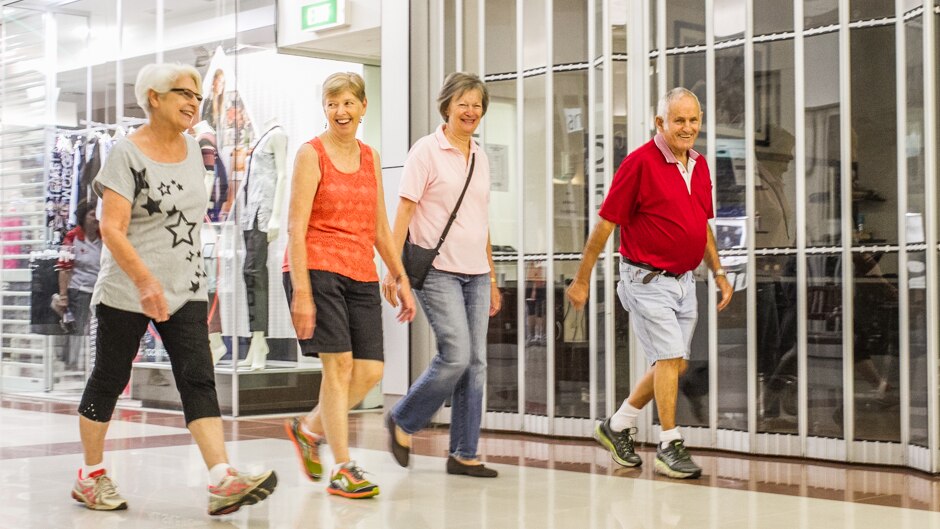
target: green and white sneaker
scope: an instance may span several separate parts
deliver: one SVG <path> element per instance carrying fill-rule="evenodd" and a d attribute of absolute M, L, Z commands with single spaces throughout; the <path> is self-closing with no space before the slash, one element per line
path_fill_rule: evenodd
<path fill-rule="evenodd" d="M 319 455 L 319 446 L 324 443 L 323 437 L 312 438 L 302 431 L 300 418 L 295 418 L 284 423 L 285 430 L 289 438 L 292 442 L 300 459 L 304 472 L 311 481 L 319 481 L 322 476 L 323 470 Z"/>
<path fill-rule="evenodd" d="M 349 461 L 340 466 L 331 478 L 331 482 L 327 489 L 328 493 L 348 498 L 357 499 L 373 497 L 379 494 L 379 486 L 365 479 L 363 470 L 356 465 L 354 461 Z"/>
<path fill-rule="evenodd" d="M 659 473 L 672 478 L 681 479 L 698 478 L 702 473 L 702 469 L 692 461 L 691 457 L 684 445 L 684 441 L 680 439 L 671 441 L 666 448 L 663 448 L 661 442 L 658 447 L 655 465 L 655 471 Z"/>
<path fill-rule="evenodd" d="M 619 464 L 626 467 L 635 467 L 642 464 L 642 460 L 639 455 L 635 453 L 634 444 L 634 436 L 637 432 L 637 428 L 627 428 L 619 432 L 614 432 L 610 427 L 610 418 L 597 424 L 594 433 L 595 440 L 608 450 L 611 454 L 612 459 Z"/>

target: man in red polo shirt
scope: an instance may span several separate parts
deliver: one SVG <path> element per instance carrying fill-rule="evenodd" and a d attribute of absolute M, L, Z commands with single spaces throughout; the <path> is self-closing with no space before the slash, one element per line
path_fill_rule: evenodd
<path fill-rule="evenodd" d="M 697 318 L 697 307 L 693 271 L 703 259 L 714 274 L 722 295 L 717 310 L 723 310 L 730 301 L 733 291 L 721 266 L 713 233 L 708 221 L 713 217 L 712 186 L 706 160 L 692 148 L 700 130 L 702 111 L 696 95 L 683 88 L 673 88 L 660 100 L 655 121 L 658 133 L 653 139 L 628 155 L 619 168 L 599 213 L 601 218 L 586 243 L 580 268 L 566 294 L 576 309 L 582 309 L 587 300 L 590 275 L 598 256 L 616 225 L 621 229 L 621 279 L 616 290 L 622 304 L 630 313 L 633 330 L 651 366 L 616 413 L 595 428 L 595 439 L 610 451 L 613 459 L 623 466 L 638 466 L 643 462 L 634 450 L 637 417 L 641 409 L 655 397 L 662 430 L 655 463 L 655 471 L 673 478 L 694 478 L 701 475 L 701 469 L 692 461 L 674 421 L 679 377 L 687 367 L 691 338 Z"/>

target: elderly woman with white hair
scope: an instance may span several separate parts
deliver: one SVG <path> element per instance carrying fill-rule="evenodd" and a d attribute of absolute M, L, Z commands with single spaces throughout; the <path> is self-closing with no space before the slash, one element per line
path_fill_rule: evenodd
<path fill-rule="evenodd" d="M 200 232 L 207 201 L 201 150 L 196 140 L 185 134 L 199 110 L 201 77 L 193 67 L 170 64 L 150 64 L 140 70 L 135 87 L 137 103 L 148 114 L 148 123 L 115 144 L 92 186 L 103 202 L 99 231 L 104 244 L 100 273 L 91 299 L 98 317 L 96 362 L 86 386 L 78 410 L 84 462 L 71 496 L 92 510 L 126 510 L 127 502 L 118 493 L 104 465 L 104 440 L 118 398 L 128 382 L 140 340 L 153 321 L 169 355 L 186 422 L 209 471 L 209 515 L 222 515 L 267 498 L 278 481 L 273 470 L 254 476 L 238 472 L 228 464 L 208 337 L 206 275 L 201 254 Z"/>

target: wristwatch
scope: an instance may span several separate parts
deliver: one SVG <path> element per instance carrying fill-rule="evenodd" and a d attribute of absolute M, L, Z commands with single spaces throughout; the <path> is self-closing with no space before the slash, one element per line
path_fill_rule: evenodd
<path fill-rule="evenodd" d="M 720 267 L 719 268 L 715 270 L 713 274 L 715 278 L 721 277 L 725 277 L 727 275 L 725 269 Z"/>

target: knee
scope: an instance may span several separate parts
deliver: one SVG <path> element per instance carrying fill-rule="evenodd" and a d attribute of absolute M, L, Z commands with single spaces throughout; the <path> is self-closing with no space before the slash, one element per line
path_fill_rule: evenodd
<path fill-rule="evenodd" d="M 324 362 L 323 377 L 324 381 L 328 383 L 339 383 L 348 384 L 352 377 L 354 368 L 354 361 L 351 354 L 342 354 L 340 355 L 332 355 L 328 360 Z"/>
<path fill-rule="evenodd" d="M 367 387 L 371 388 L 382 381 L 384 370 L 384 364 L 377 362 L 368 362 L 367 365 L 359 366 L 358 365 L 355 371 L 355 376 L 357 380 L 361 380 Z M 369 364 L 378 364 L 376 365 L 368 365 Z"/>

